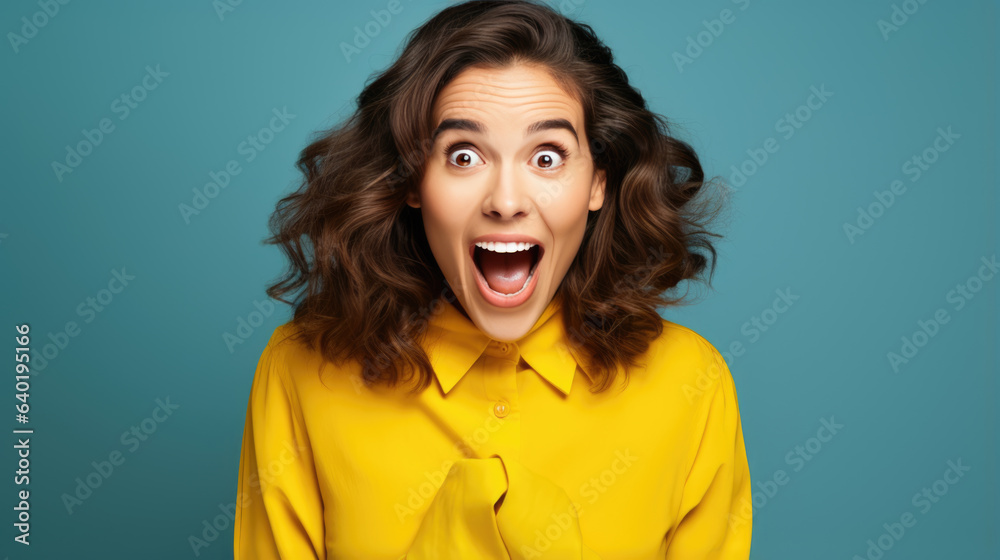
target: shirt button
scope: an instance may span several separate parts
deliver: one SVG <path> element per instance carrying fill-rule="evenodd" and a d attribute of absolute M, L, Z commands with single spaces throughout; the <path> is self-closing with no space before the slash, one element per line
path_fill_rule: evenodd
<path fill-rule="evenodd" d="M 495 402 L 493 409 L 494 414 L 499 418 L 503 418 L 507 416 L 510 408 L 507 402 L 503 400 Z"/>
<path fill-rule="evenodd" d="M 509 345 L 506 343 L 502 343 L 499 348 L 501 352 L 506 353 L 509 351 Z"/>

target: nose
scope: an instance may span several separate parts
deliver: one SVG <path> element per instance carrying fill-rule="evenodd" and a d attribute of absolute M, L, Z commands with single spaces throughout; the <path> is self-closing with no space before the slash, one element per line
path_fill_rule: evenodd
<path fill-rule="evenodd" d="M 509 161 L 496 167 L 490 178 L 483 204 L 483 213 L 488 216 L 504 220 L 520 218 L 528 215 L 531 204 L 526 187 L 530 179 L 517 171 L 513 162 Z"/>

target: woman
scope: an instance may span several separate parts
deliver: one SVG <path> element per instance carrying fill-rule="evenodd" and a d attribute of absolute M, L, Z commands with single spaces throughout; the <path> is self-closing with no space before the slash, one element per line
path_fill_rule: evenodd
<path fill-rule="evenodd" d="M 705 225 L 711 212 L 700 196 L 704 175 L 693 149 L 669 135 L 665 119 L 652 113 L 591 29 L 533 2 L 475 1 L 448 7 L 414 32 L 397 61 L 363 89 L 355 115 L 305 148 L 298 163 L 306 178 L 301 189 L 281 201 L 272 219 L 273 238 L 290 257 L 290 271 L 267 292 L 277 299 L 296 291 L 294 320 L 276 329 L 261 357 L 252 386 L 243 440 L 235 537 L 235 558 L 448 558 L 747 559 L 751 540 L 750 480 L 733 380 L 717 349 L 694 331 L 661 318 L 658 308 L 681 302 L 666 295 L 684 279 L 698 279 L 716 255 Z"/>

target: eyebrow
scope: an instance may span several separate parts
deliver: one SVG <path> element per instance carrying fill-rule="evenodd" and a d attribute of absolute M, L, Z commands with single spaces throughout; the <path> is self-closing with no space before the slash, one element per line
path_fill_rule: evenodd
<path fill-rule="evenodd" d="M 444 119 L 431 134 L 431 142 L 434 142 L 439 135 L 445 131 L 450 130 L 463 130 L 482 134 L 486 132 L 486 128 L 481 122 L 465 119 Z M 579 137 L 576 130 L 568 120 L 560 118 L 535 122 L 528 127 L 525 132 L 525 137 L 544 130 L 561 129 L 565 129 L 572 133 L 579 145 Z"/>

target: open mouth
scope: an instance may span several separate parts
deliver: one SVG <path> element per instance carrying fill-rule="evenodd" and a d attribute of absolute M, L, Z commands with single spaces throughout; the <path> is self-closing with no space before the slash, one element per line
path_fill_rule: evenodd
<path fill-rule="evenodd" d="M 485 286 L 497 295 L 505 298 L 520 295 L 532 282 L 536 270 L 545 250 L 539 244 L 525 243 L 506 243 L 478 242 L 471 247 L 472 259 Z"/>

